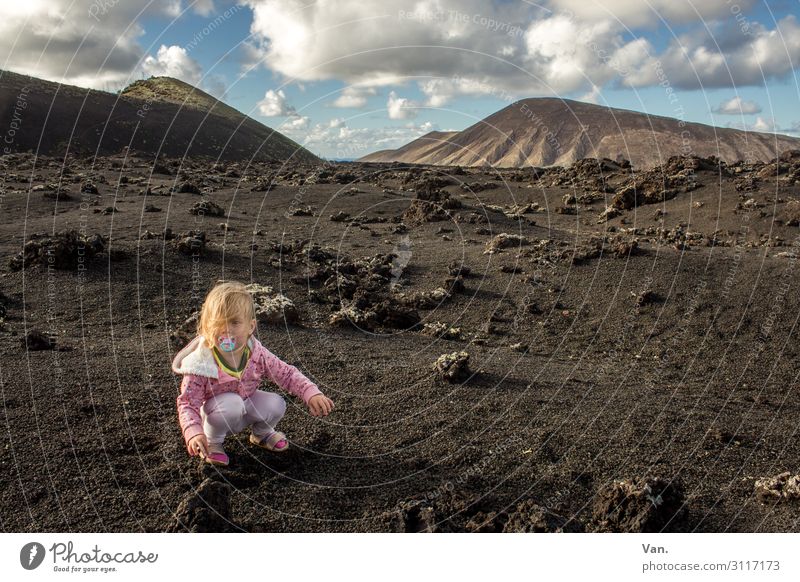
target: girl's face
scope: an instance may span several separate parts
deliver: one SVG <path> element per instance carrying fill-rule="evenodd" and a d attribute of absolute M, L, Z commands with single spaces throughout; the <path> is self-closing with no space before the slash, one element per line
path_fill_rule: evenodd
<path fill-rule="evenodd" d="M 237 316 L 227 322 L 226 328 L 224 328 L 217 339 L 217 346 L 224 351 L 240 352 L 244 347 L 248 339 L 255 329 L 256 323 L 256 319 L 248 320 L 242 317 Z"/>

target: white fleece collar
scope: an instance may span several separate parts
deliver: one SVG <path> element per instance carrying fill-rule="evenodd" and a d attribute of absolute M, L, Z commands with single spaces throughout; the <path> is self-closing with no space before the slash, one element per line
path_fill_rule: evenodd
<path fill-rule="evenodd" d="M 203 336 L 199 335 L 177 353 L 172 362 L 172 369 L 175 374 L 192 374 L 217 379 L 219 376 L 220 371 L 213 354 L 212 350 L 206 346 Z M 248 340 L 248 346 L 251 351 L 251 357 L 253 357 L 256 347 L 257 340 L 252 336 Z"/>

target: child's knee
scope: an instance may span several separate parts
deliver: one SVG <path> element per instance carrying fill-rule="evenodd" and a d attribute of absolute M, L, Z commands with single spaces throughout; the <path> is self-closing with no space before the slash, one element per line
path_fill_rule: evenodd
<path fill-rule="evenodd" d="M 285 413 L 287 405 L 286 402 L 282 396 L 278 394 L 269 392 L 262 392 L 259 397 L 260 402 L 258 403 L 259 415 L 262 420 L 267 420 L 272 419 L 276 420 L 281 418 Z"/>
<path fill-rule="evenodd" d="M 224 393 L 213 397 L 206 402 L 204 406 L 204 410 L 207 418 L 212 424 L 216 422 L 230 422 L 231 420 L 243 417 L 245 413 L 245 405 L 243 400 L 238 394 L 232 393 Z"/>

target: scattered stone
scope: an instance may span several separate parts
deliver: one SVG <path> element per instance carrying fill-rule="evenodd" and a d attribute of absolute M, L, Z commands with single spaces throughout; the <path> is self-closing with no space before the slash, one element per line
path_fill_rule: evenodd
<path fill-rule="evenodd" d="M 90 194 L 95 194 L 95 195 L 99 193 L 97 187 L 91 182 L 86 182 L 82 184 L 80 189 L 81 193 Z"/>
<path fill-rule="evenodd" d="M 529 240 L 525 237 L 520 235 L 504 233 L 500 233 L 487 243 L 486 248 L 483 254 L 493 254 L 500 251 L 502 249 L 508 248 L 513 246 L 516 247 L 529 244 Z"/>
<path fill-rule="evenodd" d="M 352 326 L 362 330 L 372 331 L 379 327 L 398 329 L 416 329 L 419 325 L 421 319 L 417 312 L 402 305 L 391 299 L 385 299 L 373 305 L 369 305 L 369 301 L 365 298 L 361 301 L 355 301 L 343 307 L 331 315 L 329 322 L 332 326 L 343 327 Z M 367 305 L 360 308 L 359 303 Z"/>
<path fill-rule="evenodd" d="M 288 212 L 289 216 L 313 216 L 313 208 L 309 205 L 310 206 L 298 207 L 293 208 Z"/>
<path fill-rule="evenodd" d="M 462 206 L 461 202 L 455 198 L 451 198 L 449 193 L 444 191 L 433 189 L 426 190 L 418 190 L 416 196 L 403 214 L 402 217 L 403 222 L 412 225 L 418 225 L 427 222 L 431 222 L 449 220 L 452 218 L 450 210 L 461 208 Z"/>
<path fill-rule="evenodd" d="M 450 291 L 442 287 L 438 287 L 431 291 L 424 291 L 413 294 L 409 297 L 402 296 L 403 301 L 408 305 L 418 309 L 433 309 L 437 307 L 443 302 L 451 297 Z"/>
<path fill-rule="evenodd" d="M 51 199 L 59 201 L 69 201 L 74 199 L 68 190 L 55 185 L 52 189 L 46 190 L 43 191 L 43 197 L 47 199 Z"/>
<path fill-rule="evenodd" d="M 458 382 L 462 382 L 469 378 L 471 374 L 469 367 L 469 353 L 462 351 L 443 355 L 438 358 L 433 367 L 440 378 L 451 383 Z"/>
<path fill-rule="evenodd" d="M 421 330 L 421 334 L 448 340 L 456 341 L 464 339 L 462 335 L 461 328 L 452 327 L 444 323 L 438 322 L 425 324 Z"/>
<path fill-rule="evenodd" d="M 602 532 L 621 532 L 652 533 L 675 530 L 685 517 L 684 498 L 682 488 L 679 484 L 658 478 L 635 478 L 612 482 L 601 489 L 595 497 L 592 515 L 592 530 Z"/>
<path fill-rule="evenodd" d="M 800 200 L 791 200 L 786 203 L 784 212 L 786 216 L 785 223 L 789 226 L 800 226 Z"/>
<path fill-rule="evenodd" d="M 232 489 L 229 484 L 208 478 L 205 478 L 197 488 L 189 492 L 180 503 L 175 513 L 173 525 L 169 528 L 170 532 L 224 533 L 242 531 L 242 528 L 235 523 L 232 517 L 230 499 Z"/>
<path fill-rule="evenodd" d="M 180 184 L 177 190 L 180 193 L 201 194 L 200 188 L 192 182 L 187 181 Z"/>
<path fill-rule="evenodd" d="M 201 256 L 205 254 L 206 250 L 206 233 L 203 231 L 188 231 L 188 232 L 177 235 L 175 242 L 175 246 L 180 253 L 192 256 Z"/>
<path fill-rule="evenodd" d="M 294 302 L 284 295 L 276 292 L 269 286 L 253 283 L 246 286 L 246 289 L 250 292 L 253 297 L 257 318 L 265 323 L 273 325 L 286 323 L 291 324 L 295 324 L 299 323 L 300 318 Z"/>
<path fill-rule="evenodd" d="M 498 183 L 488 181 L 485 182 L 461 183 L 460 188 L 465 192 L 476 193 L 487 190 L 497 189 L 499 187 Z"/>
<path fill-rule="evenodd" d="M 465 289 L 463 278 L 460 276 L 452 277 L 452 276 L 445 279 L 443 288 L 449 293 L 447 294 L 456 293 L 463 293 Z"/>
<path fill-rule="evenodd" d="M 51 350 L 55 348 L 56 344 L 55 338 L 36 329 L 32 329 L 27 334 L 22 341 L 23 346 L 26 350 L 31 351 Z"/>
<path fill-rule="evenodd" d="M 106 246 L 106 241 L 99 233 L 87 237 L 74 230 L 60 232 L 54 235 L 46 234 L 32 234 L 25 244 L 22 251 L 8 261 L 11 270 L 16 271 L 22 269 L 23 265 L 30 267 L 37 264 L 45 265 L 52 265 L 55 269 L 64 270 L 74 269 L 86 259 L 90 259 L 98 253 L 103 252 Z"/>
<path fill-rule="evenodd" d="M 645 289 L 639 293 L 631 292 L 631 295 L 636 298 L 636 305 L 640 307 L 658 301 L 658 296 L 655 292 L 648 288 L 649 289 Z"/>
<path fill-rule="evenodd" d="M 785 472 L 776 476 L 757 479 L 754 485 L 754 491 L 756 496 L 759 500 L 764 502 L 771 501 L 775 502 L 790 501 L 800 499 L 800 475 L 794 475 L 790 472 Z"/>
<path fill-rule="evenodd" d="M 332 314 L 329 319 L 329 325 L 336 327 L 354 327 L 361 330 L 372 331 L 376 325 L 375 314 L 371 311 L 366 311 L 359 309 L 353 305 L 348 305 L 340 309 Z"/>
<path fill-rule="evenodd" d="M 225 212 L 223 208 L 215 202 L 208 200 L 202 200 L 204 201 L 197 202 L 192 205 L 189 212 L 194 215 L 199 215 L 219 217 L 225 217 Z"/>
<path fill-rule="evenodd" d="M 345 222 L 350 220 L 351 219 L 350 215 L 342 211 L 339 211 L 336 215 L 332 215 L 330 216 L 330 220 L 334 222 Z"/>
<path fill-rule="evenodd" d="M 458 261 L 452 261 L 448 266 L 448 271 L 449 275 L 454 276 L 458 276 L 467 277 L 471 273 L 471 269 L 467 266 L 462 264 Z"/>
<path fill-rule="evenodd" d="M 155 174 L 169 175 L 173 175 L 171 168 L 164 164 L 156 161 L 152 167 L 152 173 Z"/>
<path fill-rule="evenodd" d="M 517 505 L 515 509 L 510 513 L 502 530 L 505 533 L 574 533 L 582 531 L 581 525 L 577 522 L 556 514 L 530 500 L 525 500 Z"/>

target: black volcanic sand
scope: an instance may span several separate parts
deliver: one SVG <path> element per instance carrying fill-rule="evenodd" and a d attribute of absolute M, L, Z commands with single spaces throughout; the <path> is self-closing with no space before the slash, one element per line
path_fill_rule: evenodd
<path fill-rule="evenodd" d="M 347 163 L 321 167 L 167 162 L 156 174 L 150 162 L 117 158 L 67 161 L 17 155 L 4 157 L 5 194 L 2 200 L 2 409 L 0 522 L 4 531 L 800 531 L 798 501 L 763 502 L 755 493 L 755 480 L 800 469 L 797 330 L 800 272 L 792 256 L 800 229 L 792 218 L 800 192 L 797 160 L 721 168 L 698 165 L 691 191 L 680 189 L 668 200 L 624 208 L 607 223 L 597 218 L 622 187 L 630 171 L 611 163 L 602 168 L 606 192 L 566 206 L 563 197 L 597 191 L 597 173 L 589 163 L 572 170 L 489 170 Z M 232 465 L 218 470 L 186 455 L 174 406 L 181 378 L 171 373 L 172 334 L 200 305 L 205 292 L 221 277 L 269 285 L 296 303 L 299 324 L 259 324 L 259 336 L 268 348 L 309 375 L 337 404 L 332 416 L 316 419 L 293 396 L 281 426 L 292 443 L 282 456 L 249 446 L 246 431 L 225 441 Z M 404 304 L 419 316 L 421 324 L 363 330 L 329 324 L 338 298 L 309 276 L 311 247 L 346 263 L 395 252 L 388 303 L 445 285 L 451 263 L 471 268 L 441 301 Z M 65 235 L 57 268 L 48 268 L 48 254 L 30 245 L 24 268 L 13 260 L 31 236 L 74 230 L 84 246 L 98 233 L 81 272 Z M 468 379 L 447 383 L 432 368 L 441 355 L 464 351 L 468 354 Z M 204 231 L 207 248 L 202 256 L 182 255 L 176 244 L 187 231 Z M 420 327 L 437 321 L 461 329 L 454 339 L 437 338 Z M 494 254 L 484 254 L 488 242 L 499 233 L 522 235 Z M 193 204 L 205 199 L 218 203 L 225 217 L 190 213 Z M 286 216 L 287 210 L 309 206 L 312 216 Z M 539 204 L 515 217 L 511 205 Z M 355 294 L 368 311 L 371 290 Z M 673 163 L 667 173 L 686 172 L 685 164 Z M 168 227 L 176 239 L 157 238 Z"/>

